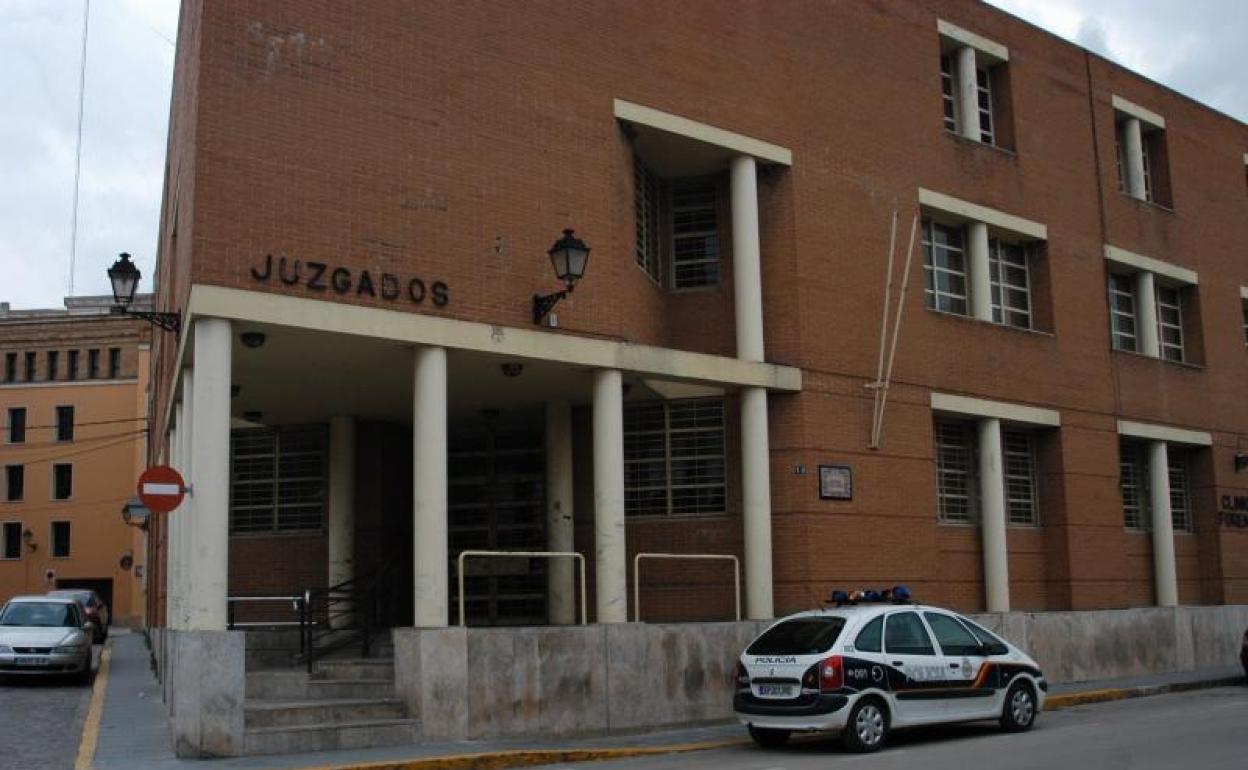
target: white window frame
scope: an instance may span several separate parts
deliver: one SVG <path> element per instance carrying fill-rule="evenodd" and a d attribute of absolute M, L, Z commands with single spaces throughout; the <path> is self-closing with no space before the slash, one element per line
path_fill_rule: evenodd
<path fill-rule="evenodd" d="M 1034 324 L 1030 267 L 1034 252 L 1031 245 L 1004 241 L 998 238 L 989 238 L 989 263 L 992 317 L 995 323 L 1022 329 L 1034 329 Z M 1023 285 L 1003 282 L 1003 261 L 1006 268 L 1022 269 Z M 1026 307 L 1022 308 L 1006 305 L 1006 298 L 1017 292 L 1021 292 L 1026 299 Z M 1003 253 L 1014 252 L 1022 261 L 1018 262 L 1002 259 Z M 1014 322 L 1021 319 L 1021 323 Z"/>
<path fill-rule="evenodd" d="M 1192 516 L 1190 491 L 1191 471 L 1191 454 L 1187 449 L 1168 444 L 1167 449 L 1168 473 L 1170 495 L 1172 526 L 1175 532 L 1190 533 L 1194 531 Z"/>
<path fill-rule="evenodd" d="M 636 263 L 655 283 L 661 283 L 662 271 L 661 203 L 662 185 L 659 179 L 638 155 L 634 154 L 634 201 L 635 233 L 634 254 Z"/>
<path fill-rule="evenodd" d="M 718 288 L 722 281 L 722 245 L 720 241 L 720 195 L 717 180 L 713 177 L 693 177 L 672 180 L 668 196 L 670 215 L 669 285 L 672 291 L 692 291 Z M 677 259 L 677 242 L 685 239 L 698 240 L 713 239 L 715 256 Z M 680 265 L 716 265 L 714 281 L 681 285 L 678 275 Z M 714 221 L 712 229 L 694 230 L 677 234 L 677 220 L 682 213 L 710 211 Z M 709 205 L 677 205 L 676 198 L 682 187 L 709 191 L 711 198 Z"/>
<path fill-rule="evenodd" d="M 969 255 L 965 228 L 959 225 L 949 225 L 929 216 L 922 219 L 922 246 L 924 258 L 925 284 L 924 288 L 925 304 L 928 308 L 940 312 L 964 316 L 970 316 L 970 280 L 968 266 Z M 948 253 L 959 255 L 962 266 L 961 271 L 936 264 L 935 253 L 937 247 Z M 937 246 L 934 236 L 937 227 L 958 235 L 960 246 L 952 247 L 946 244 Z M 961 294 L 940 288 L 938 279 L 940 275 L 954 276 L 961 279 L 963 290 Z M 943 301 L 955 306 L 959 301 L 962 306 L 961 310 L 942 306 Z"/>
<path fill-rule="evenodd" d="M 1134 352 L 1139 352 L 1139 329 L 1138 300 L 1136 294 L 1134 277 L 1125 273 L 1110 272 L 1108 282 L 1109 307 L 1111 326 L 1111 345 L 1113 349 Z M 1120 331 L 1115 323 L 1115 318 L 1130 318 L 1132 331 L 1128 333 Z M 1127 283 L 1127 291 L 1115 286 L 1115 279 Z M 1129 303 L 1130 311 L 1124 310 L 1121 306 L 1124 302 Z M 1130 345 L 1126 346 L 1126 340 L 1130 340 Z"/>
<path fill-rule="evenodd" d="M 1122 499 L 1124 529 L 1135 532 L 1150 532 L 1151 510 L 1149 499 L 1149 477 L 1147 464 L 1144 457 L 1144 445 L 1139 442 L 1120 440 L 1119 445 L 1119 486 Z"/>
<path fill-rule="evenodd" d="M 628 518 L 722 515 L 727 511 L 727 485 L 725 411 L 723 398 L 698 398 L 694 399 L 676 399 L 635 405 L 636 409 L 653 408 L 656 404 L 662 407 L 663 423 L 661 427 L 650 426 L 643 428 L 628 424 L 629 415 L 626 410 L 624 431 L 626 444 L 630 437 L 647 434 L 662 438 L 662 457 L 625 458 L 625 466 L 661 465 L 663 477 L 662 484 L 628 485 L 630 474 L 626 472 L 625 513 Z M 683 489 L 717 489 L 723 504 L 715 509 L 678 510 L 674 492 Z M 720 452 L 677 453 L 673 448 L 673 439 L 676 435 L 717 432 Z M 717 411 L 718 422 L 690 427 L 673 427 L 673 409 L 705 409 L 713 406 Z M 673 465 L 685 462 L 708 463 L 711 469 L 710 480 L 679 484 L 674 481 Z M 629 510 L 629 491 L 664 492 L 665 501 L 663 510 L 645 509 Z M 717 480 L 715 470 L 716 465 L 718 469 Z"/>
<path fill-rule="evenodd" d="M 970 421 L 937 415 L 934 420 L 933 431 L 936 470 L 937 518 L 939 524 L 976 524 L 979 519 L 978 483 L 974 423 Z M 951 466 L 946 460 L 946 452 L 960 454 L 963 467 Z M 958 484 L 950 484 L 951 479 L 960 478 L 964 491 L 951 491 Z"/>
<path fill-rule="evenodd" d="M 0 522 L 0 561 L 19 561 L 22 557 L 22 542 L 23 522 L 19 520 L 4 520 Z M 17 556 L 11 557 L 5 555 L 8 549 L 9 541 L 5 535 L 6 529 L 12 525 L 17 525 L 17 537 L 16 542 Z"/>
<path fill-rule="evenodd" d="M 946 131 L 957 134 L 959 122 L 958 100 L 956 95 L 957 83 L 955 72 L 956 64 L 953 53 L 940 53 L 942 89 L 942 122 Z"/>
<path fill-rule="evenodd" d="M 1186 361 L 1185 352 L 1185 342 L 1183 326 L 1183 287 L 1167 285 L 1157 282 L 1155 286 L 1157 314 L 1159 353 L 1161 359 L 1181 363 Z M 1178 337 L 1177 343 L 1166 339 L 1167 330 L 1173 331 Z M 1163 300 L 1163 292 L 1172 293 L 1173 301 Z"/>
<path fill-rule="evenodd" d="M 1035 434 L 1031 431 L 1002 425 L 1002 473 L 1005 496 L 1007 523 L 1014 526 L 1036 527 L 1041 525 Z"/>
<path fill-rule="evenodd" d="M 995 146 L 995 127 L 993 117 L 993 99 L 991 83 L 991 67 L 977 67 L 976 77 L 977 104 L 980 120 L 981 142 L 988 145 Z"/>

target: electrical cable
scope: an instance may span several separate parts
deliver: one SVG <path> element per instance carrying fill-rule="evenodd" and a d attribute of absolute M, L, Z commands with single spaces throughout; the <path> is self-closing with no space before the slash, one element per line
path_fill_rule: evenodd
<path fill-rule="evenodd" d="M 80 421 L 74 422 L 74 427 L 85 426 L 117 424 L 126 422 L 145 421 L 149 418 L 145 416 L 140 416 L 136 417 L 122 418 L 109 420 L 87 421 Z M 47 425 L 28 425 L 22 426 L 27 430 L 48 429 L 60 427 L 55 424 L 49 424 Z M 0 425 L 0 429 L 7 432 L 11 426 L 8 425 Z"/>
<path fill-rule="evenodd" d="M 76 149 L 70 244 L 70 255 L 68 279 L 68 296 L 74 296 L 74 285 L 78 220 L 79 196 L 85 86 L 85 78 L 90 10 L 90 0 L 84 0 L 84 11 L 79 84 Z"/>

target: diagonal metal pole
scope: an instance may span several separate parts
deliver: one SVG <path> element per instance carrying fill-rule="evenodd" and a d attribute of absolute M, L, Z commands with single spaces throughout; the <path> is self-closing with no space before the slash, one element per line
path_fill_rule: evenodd
<path fill-rule="evenodd" d="M 871 431 L 868 448 L 877 448 L 875 428 L 880 406 L 880 399 L 884 368 L 886 342 L 888 335 L 888 314 L 891 304 L 891 295 L 893 280 L 893 270 L 898 213 L 895 207 L 892 212 L 890 231 L 890 241 L 887 258 L 886 284 L 882 311 L 877 368 L 877 375 L 874 381 L 870 386 L 873 390 L 873 405 Z"/>
<path fill-rule="evenodd" d="M 903 273 L 902 284 L 899 295 L 897 312 L 884 380 L 881 397 L 879 414 L 876 420 L 874 442 L 878 446 L 881 434 L 884 415 L 895 357 L 896 350 L 909 281 L 914 248 L 915 236 L 919 218 L 917 212 L 912 219 L 912 223 Z"/>

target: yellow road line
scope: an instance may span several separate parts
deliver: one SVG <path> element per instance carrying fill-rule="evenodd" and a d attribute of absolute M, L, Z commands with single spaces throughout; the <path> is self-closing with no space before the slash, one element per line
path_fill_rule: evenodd
<path fill-rule="evenodd" d="M 91 770 L 98 737 L 111 655 L 111 644 L 102 651 L 99 668 L 94 679 L 93 690 L 88 712 L 85 720 L 74 770 Z"/>

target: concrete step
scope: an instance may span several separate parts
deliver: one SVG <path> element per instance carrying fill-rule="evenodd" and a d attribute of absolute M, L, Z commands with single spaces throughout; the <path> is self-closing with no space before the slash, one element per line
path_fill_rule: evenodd
<path fill-rule="evenodd" d="M 327 658 L 316 662 L 314 666 L 313 679 L 354 679 L 387 681 L 392 682 L 394 678 L 394 659 L 374 658 Z"/>
<path fill-rule="evenodd" d="M 285 649 L 246 649 L 245 654 L 245 670 L 250 671 L 257 670 L 291 668 L 295 663 L 295 658 L 298 651 Z"/>
<path fill-rule="evenodd" d="M 245 723 L 246 728 L 260 728 L 352 723 L 385 720 L 401 720 L 407 717 L 405 703 L 396 699 L 347 699 L 301 700 L 249 700 L 244 703 Z"/>
<path fill-rule="evenodd" d="M 297 670 L 251 671 L 246 673 L 245 697 L 250 700 L 315 700 L 353 698 L 392 698 L 394 694 L 393 680 L 348 678 L 344 679 L 310 678 L 304 669 Z"/>
<path fill-rule="evenodd" d="M 244 740 L 244 753 L 248 755 L 297 753 L 316 751 L 402 745 L 416 743 L 420 736 L 418 720 L 409 719 L 385 719 L 338 723 L 328 723 L 278 727 L 246 728 Z"/>

